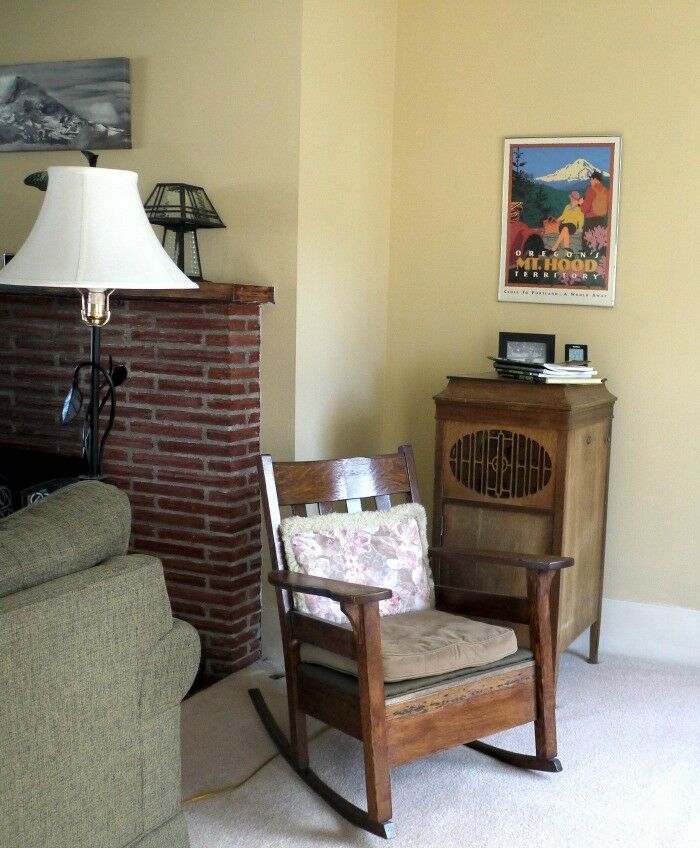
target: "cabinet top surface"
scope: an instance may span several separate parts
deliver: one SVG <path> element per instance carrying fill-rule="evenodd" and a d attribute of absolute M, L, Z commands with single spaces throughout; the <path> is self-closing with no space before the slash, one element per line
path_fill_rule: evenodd
<path fill-rule="evenodd" d="M 434 398 L 438 407 L 444 403 L 485 406 L 504 405 L 529 408 L 554 409 L 573 413 L 597 407 L 612 407 L 617 398 L 608 391 L 605 383 L 577 385 L 567 384 L 547 384 L 507 379 L 491 373 L 465 376 L 448 376 L 448 385 Z"/>

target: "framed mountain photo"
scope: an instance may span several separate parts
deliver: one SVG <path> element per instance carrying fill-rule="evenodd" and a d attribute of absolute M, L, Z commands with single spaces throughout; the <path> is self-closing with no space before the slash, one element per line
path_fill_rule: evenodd
<path fill-rule="evenodd" d="M 563 137 L 559 138 L 509 138 L 505 140 L 502 213 L 501 253 L 498 298 L 502 301 L 614 306 L 621 137 Z"/>
<path fill-rule="evenodd" d="M 0 66 L 0 151 L 19 151 L 101 149 L 131 148 L 130 76 L 128 58 L 106 58 L 101 59 L 9 65 Z"/>

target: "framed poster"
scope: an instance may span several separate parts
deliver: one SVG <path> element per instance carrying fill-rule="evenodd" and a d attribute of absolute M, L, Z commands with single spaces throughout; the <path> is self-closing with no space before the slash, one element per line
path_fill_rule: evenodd
<path fill-rule="evenodd" d="M 621 137 L 565 137 L 560 138 L 509 138 L 505 140 L 500 272 L 498 298 L 502 301 L 614 306 Z"/>
<path fill-rule="evenodd" d="M 114 149 L 131 148 L 130 72 L 128 58 L 115 58 L 8 65 L 0 65 L 0 151 L 77 150 L 88 148 L 97 149 Z"/>

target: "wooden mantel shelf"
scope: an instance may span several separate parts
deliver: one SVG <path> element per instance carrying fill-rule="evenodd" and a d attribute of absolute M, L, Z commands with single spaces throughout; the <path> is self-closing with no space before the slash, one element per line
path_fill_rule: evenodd
<path fill-rule="evenodd" d="M 275 302 L 273 286 L 263 286 L 233 283 L 233 284 L 201 281 L 198 289 L 172 290 L 118 290 L 112 296 L 114 300 L 187 301 L 219 303 L 260 304 Z M 76 296 L 75 289 L 0 286 L 0 297 L 6 293 L 46 297 Z"/>

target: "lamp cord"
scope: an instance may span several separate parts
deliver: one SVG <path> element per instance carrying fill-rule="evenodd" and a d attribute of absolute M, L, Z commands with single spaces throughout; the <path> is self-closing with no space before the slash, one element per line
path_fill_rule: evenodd
<path fill-rule="evenodd" d="M 251 780 L 264 768 L 275 759 L 280 756 L 279 751 L 268 758 L 249 775 L 240 782 L 219 787 L 190 797 L 181 801 L 182 805 L 189 805 L 213 797 L 226 793 L 235 791 L 241 788 Z M 325 727 L 314 735 L 309 737 L 309 741 L 314 741 L 331 728 Z"/>

